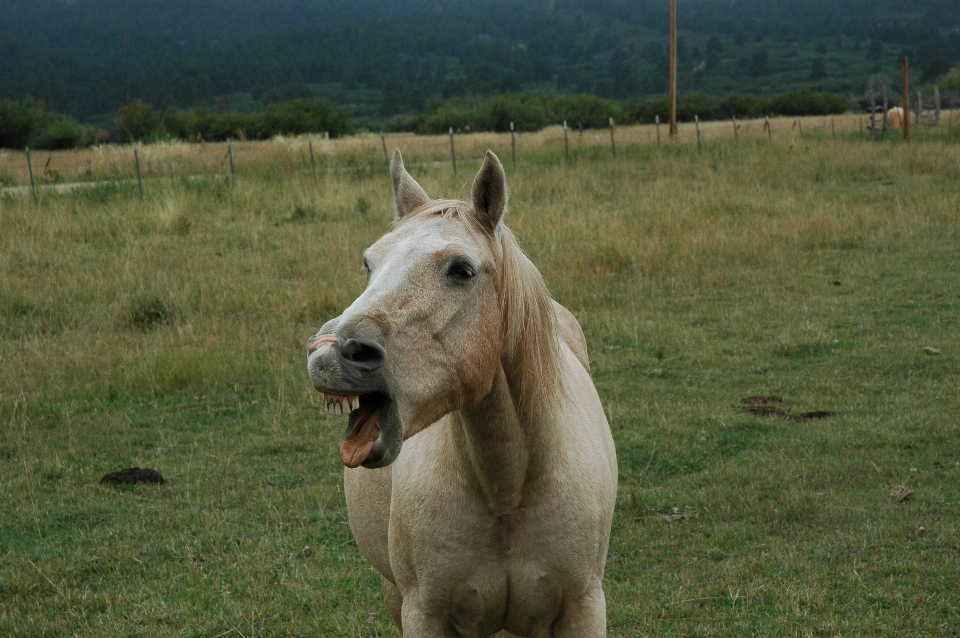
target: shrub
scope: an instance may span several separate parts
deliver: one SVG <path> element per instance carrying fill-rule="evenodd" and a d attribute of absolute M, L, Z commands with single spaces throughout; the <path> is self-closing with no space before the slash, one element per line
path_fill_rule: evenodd
<path fill-rule="evenodd" d="M 153 132 L 156 127 L 156 119 L 153 106 L 138 99 L 129 101 L 117 111 L 114 122 L 118 135 L 123 142 L 132 142 L 140 140 Z"/>
<path fill-rule="evenodd" d="M 53 150 L 73 148 L 77 146 L 83 137 L 84 131 L 82 126 L 71 118 L 54 114 L 41 132 L 30 140 L 30 146 L 38 149 Z"/>
<path fill-rule="evenodd" d="M 850 101 L 846 98 L 823 92 L 815 92 L 805 87 L 798 90 L 777 95 L 769 100 L 769 110 L 771 114 L 795 116 L 818 115 L 838 114 L 847 111 L 851 106 Z"/>

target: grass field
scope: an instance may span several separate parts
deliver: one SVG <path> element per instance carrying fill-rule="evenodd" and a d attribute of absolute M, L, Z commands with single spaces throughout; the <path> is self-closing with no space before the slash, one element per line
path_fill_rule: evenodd
<path fill-rule="evenodd" d="M 465 136 L 458 180 L 443 162 L 449 139 L 399 138 L 409 170 L 434 197 L 466 197 L 484 146 L 497 148 L 507 165 L 512 198 L 508 221 L 546 277 L 554 296 L 578 316 L 590 346 L 594 376 L 619 448 L 620 487 L 606 581 L 611 636 L 957 636 L 960 628 L 960 147 L 933 131 L 919 131 L 913 144 L 865 142 L 851 123 L 833 139 L 823 125 L 788 136 L 789 120 L 778 137 L 708 137 L 700 156 L 692 139 L 658 149 L 648 126 L 626 132 L 613 160 L 606 139 L 575 145 L 568 164 L 557 131 L 523 137 L 516 170 L 509 160 L 509 136 Z M 336 446 L 343 420 L 325 416 L 306 374 L 304 340 L 362 291 L 361 251 L 389 227 L 392 199 L 378 139 L 343 140 L 321 156 L 315 183 L 301 142 L 288 140 L 243 145 L 235 188 L 216 178 L 150 180 L 142 203 L 135 184 L 107 184 L 67 194 L 44 193 L 37 208 L 28 195 L 0 201 L 0 636 L 396 636 L 380 598 L 378 577 L 358 554 L 347 525 Z M 747 413 L 740 399 L 758 395 L 783 397 L 783 412 L 830 411 L 834 417 L 804 421 Z M 156 468 L 168 479 L 163 486 L 101 487 L 101 475 L 129 466 Z M 126 151 L 106 149 L 90 177 L 129 176 Z M 899 483 L 915 491 L 904 503 L 885 497 Z M 56 159 L 80 172 L 86 161 L 63 154 Z"/>

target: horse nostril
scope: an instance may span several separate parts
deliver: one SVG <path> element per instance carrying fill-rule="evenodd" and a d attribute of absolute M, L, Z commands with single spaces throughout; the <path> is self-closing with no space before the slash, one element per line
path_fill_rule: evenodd
<path fill-rule="evenodd" d="M 349 339 L 340 347 L 340 352 L 344 359 L 360 365 L 365 368 L 372 370 L 380 367 L 386 362 L 386 355 L 383 349 L 378 345 L 371 343 L 364 343 L 354 339 Z"/>

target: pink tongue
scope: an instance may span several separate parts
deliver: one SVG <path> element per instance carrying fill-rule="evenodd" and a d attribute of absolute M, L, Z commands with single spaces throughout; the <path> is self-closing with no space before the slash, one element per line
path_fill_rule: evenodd
<path fill-rule="evenodd" d="M 361 408 L 361 413 L 356 423 L 346 439 L 340 444 L 339 451 L 341 459 L 345 466 L 352 469 L 360 466 L 369 456 L 380 433 L 379 419 L 380 413 L 379 409 L 369 413 Z"/>

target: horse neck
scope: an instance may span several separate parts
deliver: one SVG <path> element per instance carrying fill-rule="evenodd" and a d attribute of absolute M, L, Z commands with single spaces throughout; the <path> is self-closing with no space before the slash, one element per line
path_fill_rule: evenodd
<path fill-rule="evenodd" d="M 475 479 L 480 490 L 491 507 L 515 506 L 520 503 L 529 476 L 540 476 L 540 464 L 548 457 L 561 376 L 557 323 L 552 301 L 540 274 L 519 248 L 509 230 L 503 229 L 503 277 L 500 291 L 504 340 L 499 364 L 491 391 L 478 403 L 459 410 L 455 416 L 462 455 L 459 460 Z"/>
<path fill-rule="evenodd" d="M 461 409 L 454 414 L 456 462 L 460 464 L 463 475 L 469 478 L 489 508 L 495 511 L 518 507 L 522 499 L 530 477 L 540 475 L 540 464 L 548 457 L 550 416 L 552 412 L 549 405 L 518 405 L 515 394 L 510 386 L 507 374 L 501 366 L 498 370 L 490 393 L 478 403 Z M 528 398 L 527 402 L 538 403 L 535 398 Z"/>

